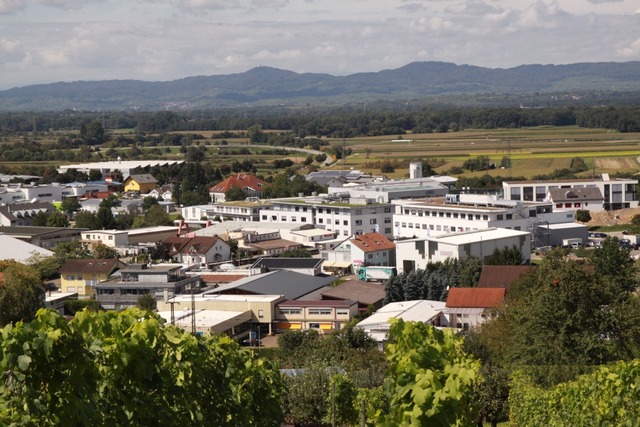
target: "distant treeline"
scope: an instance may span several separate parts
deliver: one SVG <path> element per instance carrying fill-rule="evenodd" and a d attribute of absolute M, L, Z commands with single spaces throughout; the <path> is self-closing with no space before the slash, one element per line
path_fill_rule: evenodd
<path fill-rule="evenodd" d="M 331 109 L 261 109 L 176 112 L 169 111 L 153 112 L 77 112 L 73 111 L 38 113 L 0 113 L 0 134 L 5 135 L 36 131 L 76 130 L 98 120 L 106 130 L 131 129 L 142 134 L 177 131 L 241 131 L 257 125 L 263 130 L 274 130 L 289 131 L 295 137 L 322 137 L 345 138 L 382 135 L 399 135 L 407 133 L 451 132 L 467 129 L 517 128 L 547 125 L 560 126 L 576 125 L 591 128 L 603 128 L 624 132 L 640 132 L 640 107 L 607 107 L 498 108 L 424 108 L 413 111 L 382 110 L 374 111 L 358 111 L 351 106 Z"/>

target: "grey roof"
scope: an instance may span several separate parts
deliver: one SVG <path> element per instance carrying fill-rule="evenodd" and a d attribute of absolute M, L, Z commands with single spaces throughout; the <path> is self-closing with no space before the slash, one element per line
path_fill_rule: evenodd
<path fill-rule="evenodd" d="M 40 236 L 48 234 L 64 233 L 65 234 L 79 234 L 84 231 L 88 230 L 85 228 L 75 228 L 55 227 L 33 226 L 0 226 L 0 233 L 15 236 L 17 235 L 22 236 L 30 236 L 28 237 Z"/>
<path fill-rule="evenodd" d="M 297 299 L 329 284 L 338 279 L 332 276 L 311 276 L 286 270 L 277 270 L 279 271 L 269 272 L 244 278 L 206 292 L 207 294 L 224 293 L 233 293 L 233 291 L 239 291 L 256 294 L 269 295 L 282 295 L 289 300 Z"/>
<path fill-rule="evenodd" d="M 31 217 L 36 215 L 40 211 L 52 212 L 57 209 L 49 202 L 37 202 L 25 203 L 19 202 L 21 203 L 12 203 L 0 206 L 0 214 L 9 219 L 15 221 L 19 215 L 23 215 Z"/>
<path fill-rule="evenodd" d="M 266 258 L 261 258 L 252 265 L 251 268 L 260 268 L 265 267 L 268 271 L 272 270 L 287 269 L 300 269 L 309 268 L 313 269 L 318 268 L 325 259 L 319 258 L 301 258 L 279 257 L 273 257 L 269 258 L 265 257 Z"/>
<path fill-rule="evenodd" d="M 599 188 L 595 187 L 583 187 L 579 188 L 563 188 L 549 189 L 548 192 L 551 198 L 554 202 L 575 201 L 585 200 L 592 201 L 594 200 L 603 201 L 604 198 Z"/>
<path fill-rule="evenodd" d="M 133 174 L 128 177 L 125 181 L 129 180 L 133 180 L 140 184 L 147 183 L 157 183 L 158 181 L 150 174 Z"/>

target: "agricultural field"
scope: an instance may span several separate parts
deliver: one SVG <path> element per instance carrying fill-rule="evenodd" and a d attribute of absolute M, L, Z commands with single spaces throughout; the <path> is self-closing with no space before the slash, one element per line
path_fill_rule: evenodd
<path fill-rule="evenodd" d="M 331 159 L 335 158 L 333 149 L 344 146 L 352 154 L 329 165 L 315 161 L 304 171 L 328 168 L 353 168 L 380 175 L 381 164 L 392 163 L 396 171 L 384 174 L 395 179 L 408 176 L 408 163 L 417 160 L 428 162 L 437 173 L 455 175 L 467 160 L 483 155 L 498 166 L 494 169 L 474 171 L 462 170 L 464 176 L 477 176 L 487 174 L 494 176 L 528 178 L 562 169 L 570 169 L 575 158 L 582 159 L 588 170 L 579 173 L 585 177 L 606 173 L 637 173 L 640 169 L 640 133 L 622 133 L 601 129 L 590 129 L 573 126 L 565 127 L 542 126 L 533 128 L 472 130 L 443 133 L 411 134 L 340 139 L 323 139 L 330 144 L 321 148 Z M 200 135 L 203 139 L 195 139 L 190 143 L 205 150 L 205 161 L 218 167 L 236 162 L 251 161 L 259 174 L 269 175 L 279 172 L 273 162 L 289 159 L 293 164 L 301 166 L 309 156 L 315 157 L 319 152 L 289 147 L 286 152 L 277 146 L 266 145 L 260 146 L 250 145 L 247 137 L 221 139 L 216 135 L 222 131 L 210 132 L 205 131 L 193 132 L 184 131 L 175 133 Z M 145 143 L 136 148 L 138 158 L 186 158 L 186 148 L 179 145 L 149 145 Z M 57 132 L 2 138 L 0 145 L 22 143 L 27 140 L 46 146 L 55 144 L 64 134 Z M 107 160 L 118 157 L 129 158 L 133 151 L 131 147 L 113 147 L 110 141 L 99 147 L 93 147 L 95 160 Z M 20 166 L 55 165 L 61 162 L 11 162 L 3 161 L 3 166 L 17 170 Z M 112 131 L 112 142 L 119 137 L 135 137 L 134 130 Z M 499 168 L 504 157 L 511 158 L 511 167 Z M 263 131 L 270 134 L 278 131 Z"/>
<path fill-rule="evenodd" d="M 602 130 L 573 127 L 555 127 L 545 126 L 525 129 L 469 130 L 444 134 L 439 133 L 362 138 L 344 141 L 345 146 L 352 149 L 352 153 L 344 162 L 348 167 L 379 173 L 372 165 L 377 160 L 399 161 L 405 163 L 418 159 L 429 160 L 438 173 L 448 173 L 452 167 L 461 167 L 465 160 L 481 155 L 487 156 L 498 165 L 504 157 L 511 157 L 511 168 L 472 172 L 464 171 L 467 176 L 482 175 L 486 173 L 496 176 L 523 176 L 527 178 L 565 168 L 571 168 L 572 159 L 581 158 L 590 170 L 582 173 L 585 177 L 603 173 L 635 173 L 640 171 L 640 133 L 620 133 Z M 393 177 L 401 177 L 407 174 L 407 170 L 396 169 Z M 342 145 L 343 140 L 334 140 L 331 145 Z"/>

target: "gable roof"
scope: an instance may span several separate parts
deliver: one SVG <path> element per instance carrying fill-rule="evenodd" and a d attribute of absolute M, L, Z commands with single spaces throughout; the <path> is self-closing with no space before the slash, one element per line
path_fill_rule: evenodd
<path fill-rule="evenodd" d="M 136 175 L 132 175 L 128 176 L 125 180 L 125 183 L 130 183 L 128 182 L 134 181 L 138 183 L 139 184 L 146 184 L 151 183 L 156 184 L 158 181 L 150 174 L 134 174 Z"/>
<path fill-rule="evenodd" d="M 102 274 L 107 275 L 111 273 L 116 269 L 123 265 L 118 259 L 68 259 L 61 268 L 60 273 L 63 274 L 69 273 L 80 274 Z"/>
<path fill-rule="evenodd" d="M 171 254 L 184 253 L 190 253 L 205 254 L 220 240 L 226 244 L 228 244 L 217 236 L 210 237 L 206 236 L 187 237 L 175 236 L 171 236 L 164 240 L 172 246 Z"/>
<path fill-rule="evenodd" d="M 395 249 L 395 244 L 383 235 L 379 233 L 369 233 L 358 235 L 353 239 L 351 239 L 351 242 L 365 253 L 370 252 L 374 252 L 378 251 Z"/>
<path fill-rule="evenodd" d="M 533 270 L 536 266 L 522 265 L 483 265 L 477 288 L 505 288 L 508 292 L 513 282 L 517 280 L 528 272 Z"/>
<path fill-rule="evenodd" d="M 244 278 L 206 292 L 206 294 L 225 293 L 246 293 L 266 295 L 283 295 L 286 299 L 291 300 L 300 298 L 337 280 L 337 277 L 312 276 L 286 270 L 278 270 L 273 272 L 269 272 Z"/>
<path fill-rule="evenodd" d="M 503 303 L 506 292 L 505 288 L 472 288 L 454 287 L 449 289 L 446 303 L 446 307 L 467 308 L 485 308 L 501 306 Z"/>
<path fill-rule="evenodd" d="M 35 202 L 31 203 L 11 203 L 0 206 L 0 214 L 10 220 L 14 221 L 21 217 L 32 217 L 36 215 L 40 212 L 52 212 L 57 210 L 53 204 L 46 202 Z"/>
<path fill-rule="evenodd" d="M 599 188 L 595 187 L 582 187 L 578 188 L 559 188 L 549 189 L 548 193 L 551 199 L 555 202 L 560 202 L 579 201 L 583 200 L 590 201 L 603 201 L 604 198 Z"/>
<path fill-rule="evenodd" d="M 353 300 L 365 305 L 374 305 L 381 302 L 384 299 L 385 295 L 384 285 L 358 280 L 350 280 L 331 288 L 321 293 L 322 299 L 334 299 Z"/>
<path fill-rule="evenodd" d="M 289 269 L 306 269 L 304 268 L 314 269 L 319 267 L 323 263 L 324 259 L 320 258 L 310 258 L 276 257 L 265 257 L 257 260 L 250 268 L 260 268 L 264 267 L 268 270 Z"/>
<path fill-rule="evenodd" d="M 254 191 L 262 191 L 263 189 L 268 183 L 258 178 L 252 174 L 239 174 L 230 176 L 223 181 L 213 186 L 209 190 L 210 193 L 226 193 L 230 189 L 235 187 L 241 189 L 248 188 Z"/>
<path fill-rule="evenodd" d="M 34 253 L 47 257 L 55 254 L 51 251 L 4 234 L 0 234 L 0 260 L 13 259 L 24 264 Z"/>

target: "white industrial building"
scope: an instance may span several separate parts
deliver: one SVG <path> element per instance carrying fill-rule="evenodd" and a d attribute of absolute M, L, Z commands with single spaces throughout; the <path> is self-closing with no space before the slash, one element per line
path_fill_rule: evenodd
<path fill-rule="evenodd" d="M 573 189 L 594 187 L 599 189 L 604 199 L 603 205 L 605 210 L 614 210 L 626 208 L 634 208 L 639 206 L 636 191 L 637 179 L 619 178 L 610 178 L 609 174 L 602 174 L 599 179 L 575 179 L 540 181 L 507 181 L 503 182 L 504 197 L 506 200 L 523 201 L 544 201 L 550 189 Z"/>
<path fill-rule="evenodd" d="M 104 177 L 109 172 L 118 171 L 122 173 L 124 179 L 133 174 L 137 170 L 149 168 L 156 166 L 168 166 L 183 164 L 185 160 L 140 160 L 124 161 L 119 159 L 114 161 L 99 162 L 64 165 L 57 168 L 57 171 L 62 174 L 72 169 L 89 174 L 91 170 L 99 170 Z"/>
<path fill-rule="evenodd" d="M 327 195 L 277 199 L 271 200 L 272 206 L 261 210 L 260 222 L 264 223 L 277 224 L 312 224 L 316 227 L 334 233 L 338 236 L 348 236 L 373 232 L 378 232 L 388 237 L 392 236 L 392 221 L 393 209 L 391 205 L 384 203 L 374 203 L 370 200 L 350 198 L 348 194 L 337 196 L 325 196 Z"/>
<path fill-rule="evenodd" d="M 328 193 L 338 195 L 347 195 L 352 198 L 362 198 L 371 200 L 377 203 L 387 203 L 399 199 L 431 197 L 440 197 L 446 195 L 449 191 L 448 187 L 437 180 L 433 178 L 424 178 L 420 177 L 400 180 L 374 181 L 356 185 L 347 185 L 340 187 L 328 187 Z"/>
<path fill-rule="evenodd" d="M 531 230 L 535 224 L 542 223 L 549 224 L 573 222 L 573 212 L 554 212 L 551 202 L 527 203 L 503 200 L 494 195 L 458 194 L 445 197 L 417 200 L 399 200 L 395 202 L 395 212 L 393 216 L 394 228 L 393 233 L 396 238 L 425 238 L 455 232 L 471 231 L 492 228 L 502 228 L 518 230 Z"/>
<path fill-rule="evenodd" d="M 489 229 L 449 234 L 431 237 L 402 240 L 395 241 L 396 247 L 396 264 L 399 274 L 419 269 L 425 269 L 428 263 L 443 261 L 450 258 L 459 259 L 470 257 L 476 257 L 483 260 L 492 255 L 495 249 L 500 250 L 514 246 L 521 250 L 525 263 L 528 263 L 531 257 L 531 232 L 505 229 L 491 228 Z"/>

